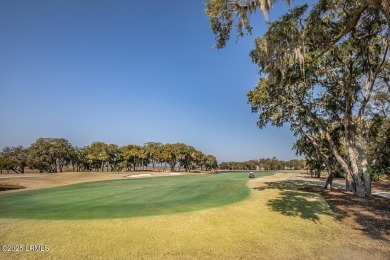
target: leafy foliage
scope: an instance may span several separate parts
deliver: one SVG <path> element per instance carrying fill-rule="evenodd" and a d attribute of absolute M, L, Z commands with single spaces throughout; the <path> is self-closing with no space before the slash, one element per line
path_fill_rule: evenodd
<path fill-rule="evenodd" d="M 37 169 L 41 172 L 45 171 L 49 172 L 53 172 L 62 171 L 63 167 L 69 164 L 71 160 L 71 155 L 73 151 L 71 144 L 64 138 L 40 138 L 28 148 L 29 160 L 29 164 L 32 169 Z"/>
<path fill-rule="evenodd" d="M 230 38 L 231 30 L 235 27 L 239 38 L 243 36 L 245 32 L 252 33 L 252 28 L 249 19 L 250 15 L 260 9 L 265 17 L 267 17 L 268 13 L 274 2 L 274 0 L 208 0 L 206 3 L 206 13 L 209 17 L 210 21 L 210 26 L 216 37 L 216 47 L 221 48 L 225 47 Z M 284 0 L 289 4 L 290 0 Z"/>
<path fill-rule="evenodd" d="M 350 177 L 352 191 L 360 196 L 370 195 L 370 184 L 366 151 L 366 141 L 363 134 L 366 122 L 371 116 L 364 111 L 374 106 L 372 93 L 377 92 L 384 83 L 381 74 L 388 75 L 386 56 L 388 52 L 385 36 L 387 32 L 384 18 L 368 8 L 362 15 L 366 17 L 351 34 L 335 43 L 326 52 L 322 52 L 323 46 L 311 35 L 322 36 L 318 39 L 331 39 L 337 37 L 344 28 L 348 18 L 348 9 L 355 10 L 355 4 L 345 1 L 324 12 L 322 5 L 316 5 L 306 17 L 307 5 L 294 9 L 271 24 L 265 35 L 256 39 L 255 48 L 251 53 L 253 62 L 258 65 L 261 71 L 265 76 L 261 78 L 257 87 L 248 93 L 248 99 L 252 106 L 252 111 L 259 113 L 259 128 L 269 124 L 281 126 L 288 121 L 294 134 L 300 138 L 307 138 L 313 149 L 298 147 L 306 154 L 315 158 L 310 160 L 319 171 L 322 165 L 321 160 L 328 164 L 329 172 L 333 172 L 330 160 L 335 159 Z M 343 147 L 340 142 L 340 135 L 347 154 L 345 156 L 342 151 Z M 338 139 L 331 135 L 339 131 Z M 330 18 L 323 16 L 325 12 Z"/>
<path fill-rule="evenodd" d="M 369 196 L 371 191 L 369 168 L 367 127 L 375 114 L 388 105 L 387 97 L 389 92 L 388 75 L 390 75 L 388 55 L 390 10 L 389 2 L 364 0 L 358 1 L 347 1 L 319 0 L 311 9 L 306 5 L 294 8 L 275 21 L 268 24 L 268 30 L 263 36 L 256 39 L 254 50 L 250 53 L 253 63 L 258 65 L 261 77 L 257 86 L 248 93 L 248 100 L 252 107 L 252 112 L 259 113 L 258 127 L 262 128 L 269 124 L 279 127 L 288 122 L 299 141 L 295 145 L 299 153 L 307 155 L 309 165 L 318 170 L 326 164 L 331 177 L 335 171 L 335 161 L 347 175 L 348 188 L 360 196 Z M 217 48 L 224 47 L 235 19 L 242 19 L 237 24 L 239 36 L 243 36 L 243 30 L 252 31 L 247 18 L 254 10 L 262 8 L 253 1 L 215 1 L 209 0 L 206 11 L 209 16 L 212 29 L 217 37 Z"/>
<path fill-rule="evenodd" d="M 26 149 L 21 146 L 18 146 L 14 147 L 5 147 L 1 153 L 0 154 L 0 169 L 11 170 L 18 173 L 24 173 L 24 169 L 27 165 L 28 161 L 28 153 Z"/>
<path fill-rule="evenodd" d="M 305 168 L 305 161 L 296 159 L 287 161 L 279 160 L 275 157 L 271 158 L 261 158 L 258 160 L 253 160 L 241 162 L 223 162 L 218 166 L 222 170 L 286 170 L 284 169 L 293 170 L 299 170 Z"/>
<path fill-rule="evenodd" d="M 0 169 L 9 171 L 11 170 L 19 173 L 23 173 L 26 166 L 41 172 L 61 172 L 64 167 L 71 167 L 73 171 L 84 171 L 99 170 L 101 171 L 144 170 L 151 165 L 153 170 L 158 164 L 164 171 L 168 163 L 171 171 L 182 170 L 190 171 L 199 169 L 208 171 L 215 170 L 218 166 L 216 158 L 211 155 L 206 155 L 192 147 L 183 143 L 169 144 L 163 144 L 156 142 L 147 142 L 144 146 L 134 145 L 127 145 L 120 147 L 115 144 L 108 144 L 101 142 L 94 142 L 90 145 L 81 148 L 72 146 L 69 141 L 63 138 L 39 138 L 30 147 L 26 149 L 21 146 L 4 148 L 0 155 Z"/>

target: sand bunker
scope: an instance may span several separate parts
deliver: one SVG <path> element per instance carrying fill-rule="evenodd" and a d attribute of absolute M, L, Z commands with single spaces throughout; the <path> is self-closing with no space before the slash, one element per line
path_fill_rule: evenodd
<path fill-rule="evenodd" d="M 183 174 L 180 173 L 170 172 L 169 175 L 174 176 L 178 176 Z"/>
<path fill-rule="evenodd" d="M 151 176 L 151 174 L 139 174 L 135 175 L 130 175 L 126 177 L 132 178 L 145 177 Z"/>

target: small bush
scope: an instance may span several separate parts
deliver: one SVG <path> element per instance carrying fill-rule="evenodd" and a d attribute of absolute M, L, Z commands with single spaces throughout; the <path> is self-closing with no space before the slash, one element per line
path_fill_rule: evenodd
<path fill-rule="evenodd" d="M 339 170 L 337 171 L 336 169 L 335 174 L 335 178 L 345 178 L 346 176 L 344 172 L 345 171 Z"/>
<path fill-rule="evenodd" d="M 370 172 L 371 177 L 372 181 L 376 182 L 385 180 L 390 179 L 390 168 L 386 168 L 384 169 L 371 169 Z"/>

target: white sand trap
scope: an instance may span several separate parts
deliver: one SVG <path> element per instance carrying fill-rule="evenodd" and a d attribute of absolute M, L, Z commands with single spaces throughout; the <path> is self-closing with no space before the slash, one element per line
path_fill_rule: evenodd
<path fill-rule="evenodd" d="M 173 176 L 178 176 L 182 174 L 180 173 L 170 172 L 169 174 Z"/>
<path fill-rule="evenodd" d="M 132 178 L 143 177 L 151 176 L 151 174 L 139 174 L 135 175 L 130 175 L 126 177 Z"/>

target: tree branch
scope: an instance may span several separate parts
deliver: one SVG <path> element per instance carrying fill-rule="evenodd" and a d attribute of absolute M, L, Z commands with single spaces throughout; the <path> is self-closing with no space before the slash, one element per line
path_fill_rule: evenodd
<path fill-rule="evenodd" d="M 358 116 L 358 121 L 361 121 L 362 117 L 364 113 L 365 108 L 367 104 L 371 98 L 373 87 L 374 89 L 375 82 L 386 60 L 387 55 L 389 48 L 389 46 L 386 46 L 386 48 L 382 61 L 380 65 L 375 72 L 368 91 L 367 96 L 368 97 L 364 97 L 364 100 L 363 100 L 359 109 Z"/>
<path fill-rule="evenodd" d="M 356 10 L 350 20 L 348 24 L 344 30 L 343 30 L 329 42 L 329 45 L 318 55 L 314 58 L 316 59 L 320 57 L 328 51 L 342 38 L 353 29 L 354 29 L 356 25 L 359 20 L 362 13 L 366 10 L 369 5 L 370 4 L 366 3 L 364 4 L 358 8 Z"/>

